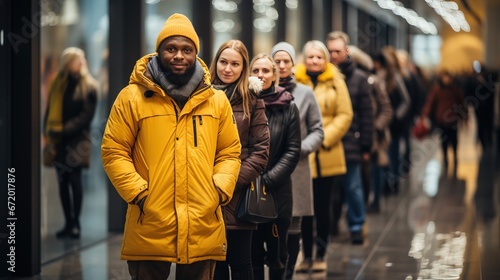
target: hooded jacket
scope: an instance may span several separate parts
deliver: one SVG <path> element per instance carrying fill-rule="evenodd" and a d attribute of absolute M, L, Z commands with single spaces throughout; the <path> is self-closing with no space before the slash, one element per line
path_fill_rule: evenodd
<path fill-rule="evenodd" d="M 203 61 L 197 58 L 204 71 L 204 76 L 198 87 L 191 95 L 182 110 L 170 96 L 158 85 L 154 83 L 147 69 L 148 62 L 157 53 L 144 56 L 137 61 L 128 85 L 118 95 L 111 110 L 102 143 L 102 158 L 105 170 L 120 196 L 128 203 L 121 258 L 125 260 L 151 260 L 187 264 L 204 260 L 225 260 L 226 246 L 225 228 L 220 206 L 228 203 L 232 197 L 240 167 L 239 157 L 241 148 L 236 125 L 230 105 L 224 93 L 213 88 L 210 83 L 209 71 Z M 139 207 L 131 203 L 139 195 L 147 194 L 141 219 Z"/>
<path fill-rule="evenodd" d="M 321 148 L 309 157 L 311 166 L 312 177 L 314 178 L 335 176 L 345 174 L 347 170 L 342 138 L 348 130 L 351 124 L 353 117 L 353 110 L 346 84 L 340 71 L 332 63 L 327 63 L 325 71 L 317 77 L 317 85 L 314 86 L 310 76 L 308 75 L 304 64 L 297 64 L 295 76 L 297 81 L 313 88 L 314 93 L 321 111 L 324 130 L 324 137 Z"/>

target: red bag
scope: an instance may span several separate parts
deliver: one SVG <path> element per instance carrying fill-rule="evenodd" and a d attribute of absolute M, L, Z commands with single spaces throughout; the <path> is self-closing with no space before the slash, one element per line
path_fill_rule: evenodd
<path fill-rule="evenodd" d="M 430 132 L 430 126 L 428 120 L 420 118 L 419 118 L 413 128 L 413 134 L 416 138 L 420 140 L 426 137 Z"/>

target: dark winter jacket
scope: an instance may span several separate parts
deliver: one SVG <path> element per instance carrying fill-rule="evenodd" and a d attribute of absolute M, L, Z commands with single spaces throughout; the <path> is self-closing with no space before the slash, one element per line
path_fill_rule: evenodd
<path fill-rule="evenodd" d="M 373 108 L 371 98 L 371 90 L 366 73 L 361 70 L 356 68 L 356 64 L 349 58 L 338 66 L 345 76 L 346 83 L 351 100 L 353 111 L 353 120 L 349 129 L 343 139 L 345 154 L 347 162 L 360 162 L 362 159 L 362 154 L 370 152 L 373 140 L 374 119 L 373 112 Z"/>
<path fill-rule="evenodd" d="M 71 76 L 68 77 L 68 84 L 64 93 L 62 109 L 62 120 L 63 126 L 61 143 L 56 146 L 58 150 L 56 160 L 56 164 L 61 167 L 63 165 L 71 169 L 77 167 L 89 167 L 92 149 L 90 125 L 96 109 L 97 101 L 97 89 L 94 85 L 88 84 L 89 91 L 84 93 L 82 98 L 74 98 L 78 93 L 78 88 L 79 79 Z M 46 110 L 44 125 L 46 124 L 48 114 L 50 107 Z"/>
<path fill-rule="evenodd" d="M 237 125 L 242 149 L 240 157 L 241 161 L 241 167 L 233 197 L 230 203 L 222 208 L 227 230 L 242 229 L 256 229 L 258 225 L 238 220 L 236 216 L 238 203 L 244 190 L 249 187 L 251 182 L 264 170 L 267 164 L 269 153 L 269 144 L 270 136 L 268 122 L 266 115 L 264 102 L 255 95 L 252 96 L 250 118 L 244 116 L 243 105 L 241 95 L 238 91 L 234 92 L 234 86 L 226 87 L 214 86 L 225 91 L 230 101 Z"/>
<path fill-rule="evenodd" d="M 440 86 L 437 82 L 429 93 L 421 114 L 422 117 L 428 117 L 438 125 L 442 127 L 456 127 L 459 122 L 460 121 L 468 117 L 464 93 L 461 88 L 455 85 L 447 86 Z"/>
<path fill-rule="evenodd" d="M 266 107 L 266 113 L 269 123 L 270 135 L 270 147 L 269 160 L 265 171 L 262 175 L 265 185 L 268 190 L 273 191 L 277 201 L 280 215 L 286 215 L 291 217 L 292 211 L 292 190 L 291 175 L 295 168 L 300 158 L 301 149 L 300 116 L 297 106 L 294 104 L 292 94 L 280 87 L 276 87 L 271 93 L 261 93 L 260 97 L 264 100 Z"/>

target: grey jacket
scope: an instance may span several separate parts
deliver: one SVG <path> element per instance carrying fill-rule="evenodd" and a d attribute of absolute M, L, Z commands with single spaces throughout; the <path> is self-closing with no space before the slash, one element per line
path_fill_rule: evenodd
<path fill-rule="evenodd" d="M 312 89 L 298 82 L 292 93 L 294 97 L 294 101 L 299 110 L 300 117 L 301 139 L 301 156 L 298 164 L 292 175 L 293 210 L 291 216 L 310 216 L 314 215 L 313 206 L 312 180 L 308 157 L 310 153 L 314 152 L 322 145 L 324 134 L 321 113 Z"/>

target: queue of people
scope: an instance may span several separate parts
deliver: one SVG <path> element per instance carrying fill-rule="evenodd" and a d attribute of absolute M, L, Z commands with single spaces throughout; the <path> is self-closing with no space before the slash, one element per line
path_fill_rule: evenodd
<path fill-rule="evenodd" d="M 268 267 L 268 279 L 292 279 L 296 273 L 322 272 L 327 270 L 327 248 L 330 236 L 338 234 L 344 205 L 347 207 L 346 222 L 352 245 L 363 245 L 365 214 L 382 212 L 381 194 L 396 194 L 403 188 L 402 183 L 411 168 L 409 139 L 415 120 L 429 118 L 441 134 L 445 168 L 449 165 L 447 155 L 448 143 L 454 149 L 453 175 L 457 168 L 457 130 L 467 118 L 465 95 L 450 73 L 443 71 L 427 96 L 427 88 L 404 52 L 387 47 L 371 55 L 350 44 L 349 36 L 340 30 L 329 33 L 325 41 L 313 40 L 305 44 L 299 61 L 294 47 L 287 42 L 279 42 L 268 52 L 250 57 L 246 46 L 237 39 L 222 43 L 209 66 L 199 56 L 200 40 L 190 20 L 182 14 L 174 14 L 167 19 L 156 40 L 156 51 L 137 60 L 128 83 L 119 93 L 111 109 L 101 145 L 102 160 L 106 173 L 119 194 L 128 205 L 121 257 L 127 264 L 132 279 L 167 279 L 172 263 L 176 264 L 176 279 L 266 279 L 264 266 Z M 84 132 L 89 125 L 95 109 L 96 86 L 86 67 L 83 51 L 72 47 L 63 54 L 63 67 L 51 87 L 44 131 L 48 142 L 57 146 L 58 156 L 52 165 L 57 169 L 66 226 L 56 234 L 58 238 L 80 238 L 81 169 L 88 166 L 88 154 L 71 155 L 80 148 L 67 149 L 73 145 L 89 145 Z M 237 207 L 242 195 L 259 175 L 276 198 L 278 217 L 272 221 L 258 224 L 238 220 Z M 304 258 L 297 264 L 301 250 Z M 464 110 L 454 111 L 457 105 Z"/>

